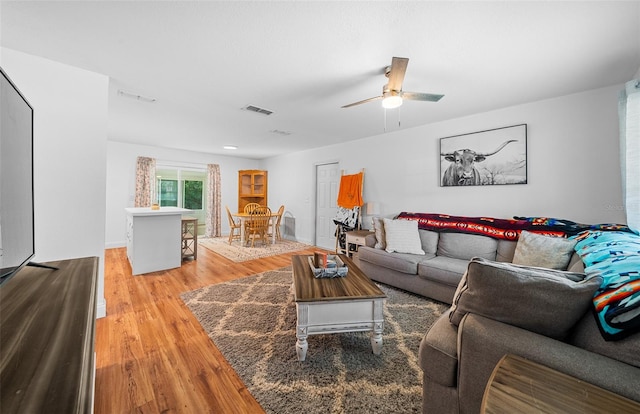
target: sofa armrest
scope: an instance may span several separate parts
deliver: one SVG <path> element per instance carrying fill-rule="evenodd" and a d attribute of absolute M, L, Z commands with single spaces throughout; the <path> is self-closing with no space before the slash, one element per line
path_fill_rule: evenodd
<path fill-rule="evenodd" d="M 636 386 L 640 381 L 640 369 L 613 359 L 513 326 L 473 314 L 466 314 L 458 328 L 458 392 L 461 412 L 479 412 L 484 391 L 489 378 L 498 361 L 506 354 L 515 354 L 636 401 L 640 401 L 640 388 Z"/>
<path fill-rule="evenodd" d="M 450 323 L 449 318 L 450 309 L 439 317 L 422 339 L 419 349 L 419 364 L 426 377 L 439 384 L 448 387 L 456 387 L 457 381 L 457 327 Z"/>

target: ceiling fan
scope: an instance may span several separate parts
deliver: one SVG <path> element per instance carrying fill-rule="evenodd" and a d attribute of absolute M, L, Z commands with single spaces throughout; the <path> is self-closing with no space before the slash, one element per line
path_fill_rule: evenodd
<path fill-rule="evenodd" d="M 408 58 L 392 57 L 392 64 L 385 69 L 385 76 L 389 79 L 387 84 L 383 86 L 383 95 L 370 98 L 342 106 L 342 108 L 347 108 L 369 102 L 378 100 L 382 100 L 382 106 L 387 109 L 397 108 L 402 104 L 404 99 L 411 100 L 437 102 L 445 95 L 402 91 L 402 85 L 409 60 Z"/>

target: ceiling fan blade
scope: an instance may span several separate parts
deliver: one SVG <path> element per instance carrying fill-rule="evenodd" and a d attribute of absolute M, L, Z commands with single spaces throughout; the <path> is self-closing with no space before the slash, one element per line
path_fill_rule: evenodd
<path fill-rule="evenodd" d="M 402 85 L 407 67 L 409 58 L 405 58 L 393 57 L 390 72 L 388 78 L 388 89 L 391 90 L 399 91 L 402 89 Z"/>
<path fill-rule="evenodd" d="M 401 95 L 403 99 L 412 100 L 437 102 L 445 95 L 437 94 L 420 93 L 414 92 L 408 92 L 402 91 Z"/>
<path fill-rule="evenodd" d="M 384 97 L 382 96 L 376 96 L 378 97 L 374 97 L 370 98 L 360 101 L 345 105 L 340 108 L 347 108 L 358 105 L 381 99 Z"/>

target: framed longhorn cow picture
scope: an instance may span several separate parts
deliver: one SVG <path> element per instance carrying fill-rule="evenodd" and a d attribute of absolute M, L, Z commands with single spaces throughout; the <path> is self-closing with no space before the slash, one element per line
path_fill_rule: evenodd
<path fill-rule="evenodd" d="M 467 186 L 527 184 L 527 124 L 521 124 L 512 126 L 447 137 L 440 139 L 440 185 L 444 187 L 455 186 Z"/>

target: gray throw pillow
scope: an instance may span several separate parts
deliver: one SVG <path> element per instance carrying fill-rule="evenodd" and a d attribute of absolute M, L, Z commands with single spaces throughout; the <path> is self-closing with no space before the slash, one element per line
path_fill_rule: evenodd
<path fill-rule="evenodd" d="M 542 235 L 526 231 L 522 231 L 519 237 L 512 262 L 514 264 L 529 266 L 533 266 L 559 270 L 566 270 L 574 251 L 576 240 Z"/>
<path fill-rule="evenodd" d="M 515 326 L 556 339 L 563 339 L 591 305 L 593 296 L 603 280 L 599 276 L 584 280 L 584 274 L 515 265 L 501 262 L 495 262 L 480 258 L 473 258 L 468 265 L 467 270 L 459 284 L 453 299 L 450 315 L 450 322 L 457 326 L 466 313 L 473 313 Z"/>
<path fill-rule="evenodd" d="M 379 217 L 374 217 L 373 220 L 374 229 L 376 241 L 374 248 L 379 249 L 385 249 L 386 247 L 385 234 L 383 218 Z"/>

